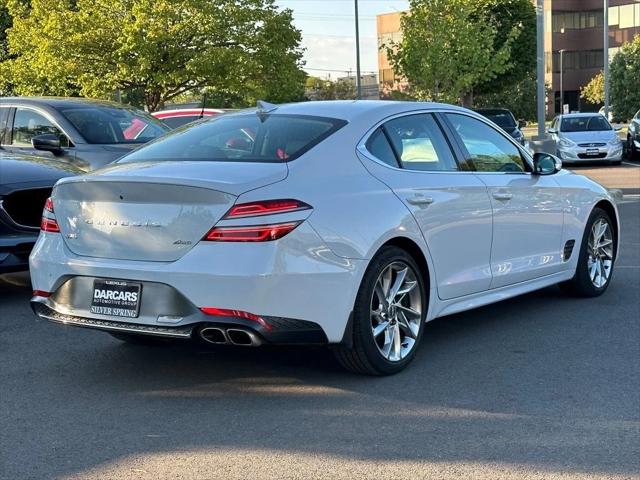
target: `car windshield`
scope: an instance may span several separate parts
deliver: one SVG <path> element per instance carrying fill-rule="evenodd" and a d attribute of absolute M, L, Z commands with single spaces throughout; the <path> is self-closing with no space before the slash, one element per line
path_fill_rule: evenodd
<path fill-rule="evenodd" d="M 483 110 L 478 112 L 499 126 L 504 129 L 512 129 L 516 128 L 516 123 L 514 118 L 511 112 L 507 111 L 497 110 Z"/>
<path fill-rule="evenodd" d="M 560 131 L 565 132 L 574 132 L 597 131 L 607 131 L 612 130 L 612 128 L 608 121 L 601 115 L 572 117 L 562 119 Z"/>
<path fill-rule="evenodd" d="M 91 144 L 120 144 L 145 143 L 158 137 L 168 132 L 169 128 L 156 119 L 142 112 L 126 108 L 95 106 L 86 106 L 75 108 L 64 109 L 60 112 L 68 121 L 72 123 L 86 141 Z"/>
<path fill-rule="evenodd" d="M 220 117 L 180 128 L 161 140 L 152 143 L 122 158 L 121 163 L 152 161 L 235 161 L 258 162 L 280 162 L 292 160 L 305 152 L 346 124 L 344 120 L 312 116 L 271 114 L 261 117 L 254 113 L 247 113 Z"/>

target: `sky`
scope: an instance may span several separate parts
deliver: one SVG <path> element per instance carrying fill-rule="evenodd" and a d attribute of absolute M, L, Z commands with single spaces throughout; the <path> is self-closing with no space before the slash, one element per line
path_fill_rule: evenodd
<path fill-rule="evenodd" d="M 333 80 L 339 76 L 346 76 L 350 70 L 355 73 L 356 67 L 354 0 L 275 0 L 279 7 L 292 9 L 295 26 L 302 31 L 302 45 L 306 50 L 304 56 L 306 63 L 304 69 L 311 75 L 322 77 L 329 75 Z M 376 14 L 407 10 L 408 0 L 358 0 L 359 12 L 361 67 L 362 73 L 377 73 Z"/>

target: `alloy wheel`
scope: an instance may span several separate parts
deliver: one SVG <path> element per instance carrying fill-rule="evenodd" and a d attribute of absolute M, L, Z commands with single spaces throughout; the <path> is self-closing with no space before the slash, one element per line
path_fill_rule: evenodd
<path fill-rule="evenodd" d="M 376 282 L 371 301 L 371 329 L 375 344 L 384 358 L 391 362 L 398 362 L 405 358 L 414 348 L 419 334 L 422 320 L 422 308 L 423 300 L 415 271 L 406 263 L 399 261 L 395 261 L 383 269 Z"/>
<path fill-rule="evenodd" d="M 598 288 L 604 287 L 609 280 L 613 263 L 613 236 L 611 227 L 608 221 L 604 218 L 600 218 L 593 224 L 588 241 L 588 247 L 587 264 L 589 276 L 594 286 Z"/>

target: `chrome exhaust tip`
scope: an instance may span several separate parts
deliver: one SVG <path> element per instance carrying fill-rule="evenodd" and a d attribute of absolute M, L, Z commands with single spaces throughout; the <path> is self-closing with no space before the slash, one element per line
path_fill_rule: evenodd
<path fill-rule="evenodd" d="M 259 346 L 261 343 L 260 339 L 255 334 L 251 332 L 246 330 L 236 329 L 227 329 L 226 332 L 227 337 L 232 344 L 240 346 Z"/>
<path fill-rule="evenodd" d="M 204 327 L 200 332 L 200 337 L 204 340 L 210 343 L 217 344 L 225 344 L 230 343 L 223 329 L 212 327 Z"/>

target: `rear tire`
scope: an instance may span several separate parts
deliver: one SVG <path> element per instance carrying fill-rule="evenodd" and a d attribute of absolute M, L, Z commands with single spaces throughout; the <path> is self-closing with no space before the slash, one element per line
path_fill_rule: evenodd
<path fill-rule="evenodd" d="M 369 375 L 390 375 L 400 372 L 413 360 L 423 334 L 427 307 L 427 299 L 425 283 L 417 263 L 406 251 L 393 246 L 383 248 L 372 260 L 367 269 L 358 292 L 353 313 L 352 336 L 352 345 L 348 347 L 342 345 L 334 347 L 334 354 L 341 365 L 351 372 Z"/>
<path fill-rule="evenodd" d="M 599 208 L 595 208 L 588 219 L 581 244 L 576 272 L 571 280 L 558 284 L 564 292 L 574 296 L 589 297 L 601 296 L 609 286 L 614 269 L 617 241 L 612 221 L 607 213 Z"/>

